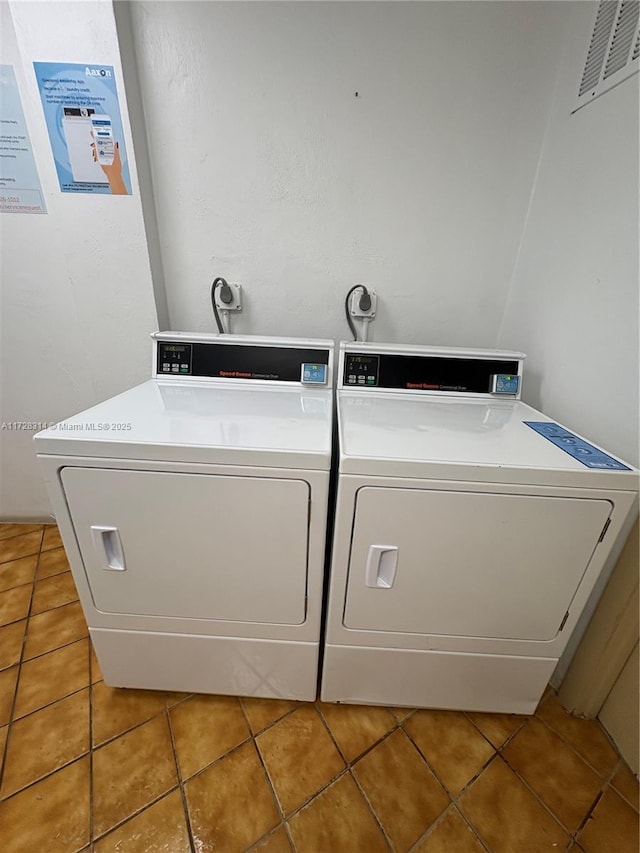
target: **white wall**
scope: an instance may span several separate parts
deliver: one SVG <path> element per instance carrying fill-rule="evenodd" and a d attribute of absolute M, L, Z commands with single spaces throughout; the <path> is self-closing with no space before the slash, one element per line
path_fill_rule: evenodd
<path fill-rule="evenodd" d="M 207 286 L 217 274 L 244 284 L 246 308 L 233 330 L 255 333 L 347 337 L 342 305 L 348 287 L 363 281 L 379 293 L 379 315 L 370 332 L 375 339 L 459 345 L 495 345 L 550 105 L 567 8 L 565 3 L 443 2 L 409 3 L 296 3 L 152 2 L 133 3 L 134 40 L 146 119 L 171 324 L 175 329 L 214 329 Z"/>
<path fill-rule="evenodd" d="M 592 23 L 593 4 L 574 3 L 562 68 L 526 226 L 498 342 L 503 347 L 516 346 L 528 354 L 523 395 L 528 402 L 638 466 L 639 459 L 638 420 L 639 363 L 638 342 L 638 132 L 639 76 L 633 77 L 571 116 Z"/>
<path fill-rule="evenodd" d="M 56 421 L 77 412 L 148 377 L 150 353 L 149 334 L 157 325 L 133 146 L 130 132 L 111 2 L 50 3 L 0 3 L 2 63 L 14 65 L 49 214 L 45 215 L 2 214 L 2 239 L 0 307 L 0 421 Z M 132 177 L 133 196 L 62 194 L 59 190 L 32 64 L 33 61 L 64 61 L 114 65 Z M 32 430 L 16 431 L 0 429 L 0 519 L 46 518 L 51 513 L 33 451 Z"/>

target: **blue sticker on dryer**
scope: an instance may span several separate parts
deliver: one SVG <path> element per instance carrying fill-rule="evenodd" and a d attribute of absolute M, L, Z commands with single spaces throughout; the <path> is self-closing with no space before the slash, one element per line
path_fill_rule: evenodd
<path fill-rule="evenodd" d="M 523 423 L 551 442 L 556 446 L 588 468 L 606 470 L 633 470 L 607 454 L 554 422 L 524 422 Z"/>

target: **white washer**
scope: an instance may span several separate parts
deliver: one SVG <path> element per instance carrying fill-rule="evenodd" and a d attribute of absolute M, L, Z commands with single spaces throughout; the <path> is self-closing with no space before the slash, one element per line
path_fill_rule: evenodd
<path fill-rule="evenodd" d="M 153 379 L 36 435 L 36 448 L 105 682 L 115 686 L 312 700 L 316 697 L 332 431 L 332 341 L 161 333 L 153 336 Z"/>
<path fill-rule="evenodd" d="M 523 355 L 519 353 L 353 343 L 341 344 L 337 400 L 339 443 L 339 474 L 321 695 L 322 700 L 532 714 L 587 603 L 592 608 L 637 511 L 638 471 L 609 456 L 519 400 Z"/>

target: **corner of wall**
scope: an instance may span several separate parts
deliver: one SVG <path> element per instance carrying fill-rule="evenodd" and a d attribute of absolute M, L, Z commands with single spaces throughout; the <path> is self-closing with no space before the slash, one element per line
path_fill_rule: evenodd
<path fill-rule="evenodd" d="M 113 0 L 113 10 L 123 72 L 124 83 L 129 109 L 131 128 L 135 148 L 144 224 L 155 300 L 159 326 L 159 330 L 168 330 L 170 326 L 168 304 L 156 212 L 144 107 L 139 81 L 134 41 L 132 36 L 133 28 L 131 17 L 130 0 Z"/>

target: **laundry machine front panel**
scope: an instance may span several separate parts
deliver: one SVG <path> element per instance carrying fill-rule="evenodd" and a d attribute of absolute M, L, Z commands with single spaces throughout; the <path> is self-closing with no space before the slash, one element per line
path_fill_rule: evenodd
<path fill-rule="evenodd" d="M 417 489 L 363 487 L 357 491 L 343 623 L 346 628 L 383 632 L 549 642 L 557 636 L 613 508 L 609 500 L 556 496 Z"/>
<path fill-rule="evenodd" d="M 307 573 L 310 487 L 306 480 L 96 468 L 65 467 L 61 479 L 95 609 L 104 613 L 290 625 L 301 625 L 306 617 Z"/>

